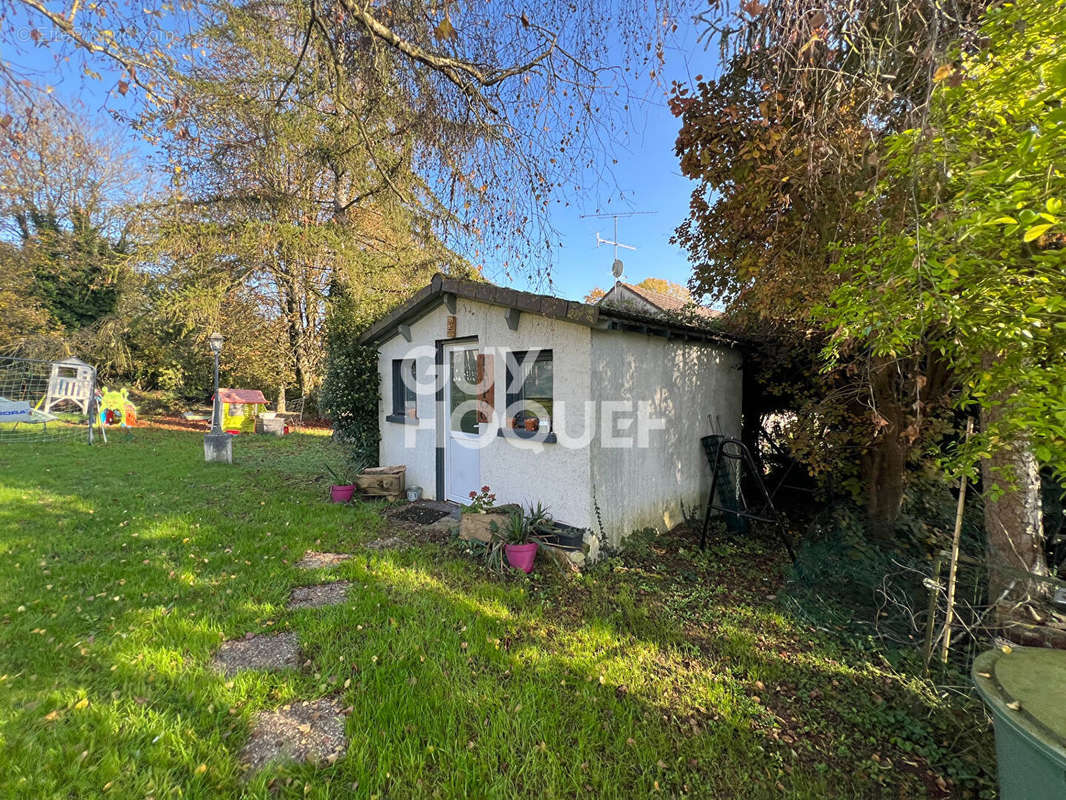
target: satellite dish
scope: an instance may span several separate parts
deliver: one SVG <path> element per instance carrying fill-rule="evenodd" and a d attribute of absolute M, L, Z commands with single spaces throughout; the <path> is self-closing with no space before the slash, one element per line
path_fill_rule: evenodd
<path fill-rule="evenodd" d="M 612 268 L 612 273 L 615 278 L 620 278 L 623 273 L 623 264 L 622 260 L 617 258 L 613 261 Z"/>

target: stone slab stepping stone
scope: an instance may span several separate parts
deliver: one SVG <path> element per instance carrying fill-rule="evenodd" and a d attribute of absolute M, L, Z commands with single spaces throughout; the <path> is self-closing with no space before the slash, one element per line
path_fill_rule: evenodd
<path fill-rule="evenodd" d="M 371 542 L 365 546 L 369 549 L 378 550 L 399 548 L 406 546 L 407 542 L 402 538 L 395 535 L 390 537 L 380 538 Z"/>
<path fill-rule="evenodd" d="M 292 591 L 288 605 L 288 609 L 313 608 L 343 604 L 346 600 L 347 593 L 352 584 L 348 581 L 338 581 L 334 582 L 300 587 L 295 587 Z"/>
<path fill-rule="evenodd" d="M 296 633 L 287 632 L 270 635 L 257 635 L 224 642 L 212 660 L 212 665 L 230 677 L 242 670 L 273 670 L 296 669 L 299 664 L 299 641 Z"/>
<path fill-rule="evenodd" d="M 296 566 L 305 569 L 313 569 L 324 568 L 334 566 L 351 558 L 351 554 L 323 552 L 308 550 L 300 561 L 296 562 Z"/>
<path fill-rule="evenodd" d="M 345 731 L 345 714 L 339 703 L 330 697 L 317 700 L 292 703 L 275 711 L 260 712 L 256 715 L 250 737 L 241 754 L 241 761 L 252 770 L 257 770 L 273 761 L 290 761 L 332 764 L 345 753 L 347 746 Z"/>

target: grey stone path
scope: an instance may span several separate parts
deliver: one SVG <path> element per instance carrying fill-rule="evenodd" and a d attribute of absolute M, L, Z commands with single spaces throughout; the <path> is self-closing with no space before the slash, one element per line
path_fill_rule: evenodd
<path fill-rule="evenodd" d="M 212 660 L 213 666 L 229 676 L 235 675 L 238 671 L 247 669 L 274 670 L 295 669 L 299 663 L 299 643 L 296 633 L 279 633 L 270 635 L 257 635 L 224 642 L 219 649 Z"/>
<path fill-rule="evenodd" d="M 350 581 L 338 581 L 334 582 L 293 588 L 287 605 L 288 609 L 316 608 L 343 604 L 346 600 L 348 591 L 352 585 Z"/>
<path fill-rule="evenodd" d="M 351 554 L 340 553 L 320 552 L 308 550 L 300 561 L 296 562 L 297 567 L 305 569 L 316 569 L 334 566 L 351 558 Z"/>
<path fill-rule="evenodd" d="M 328 697 L 315 700 L 294 702 L 273 711 L 263 711 L 256 714 L 251 733 L 240 755 L 241 761 L 251 774 L 274 761 L 290 761 L 332 764 L 346 752 L 345 712 L 336 698 Z M 284 632 L 275 634 L 248 635 L 243 638 L 223 642 L 211 661 L 213 667 L 229 677 L 243 670 L 275 670 L 298 669 L 301 657 L 297 633 Z M 287 605 L 289 609 L 314 608 L 343 604 L 352 585 L 351 581 L 336 581 L 293 588 Z M 332 567 L 351 558 L 350 554 L 307 550 L 296 566 L 306 570 Z"/>
<path fill-rule="evenodd" d="M 241 761 L 254 772 L 272 761 L 305 761 L 320 764 L 332 764 L 346 752 L 345 714 L 339 703 L 334 698 L 322 698 L 317 700 L 291 703 L 274 711 L 259 712 L 256 716 L 251 735 L 241 754 Z"/>

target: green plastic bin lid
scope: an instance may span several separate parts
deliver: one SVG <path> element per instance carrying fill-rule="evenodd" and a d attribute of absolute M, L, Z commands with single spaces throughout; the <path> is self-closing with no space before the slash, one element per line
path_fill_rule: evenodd
<path fill-rule="evenodd" d="M 999 648 L 983 653 L 974 662 L 973 670 L 975 683 L 984 700 L 998 716 L 1008 721 L 1057 754 L 1059 758 L 1066 758 L 1066 651 L 1032 647 Z"/>

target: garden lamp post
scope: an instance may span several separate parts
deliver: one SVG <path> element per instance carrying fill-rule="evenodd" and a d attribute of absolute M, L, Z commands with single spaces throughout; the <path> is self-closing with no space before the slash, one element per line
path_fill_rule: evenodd
<path fill-rule="evenodd" d="M 212 411 L 212 420 L 210 432 L 205 435 L 204 442 L 205 461 L 210 462 L 232 463 L 232 437 L 223 431 L 221 425 L 222 407 L 219 394 L 219 358 L 224 340 L 221 334 L 214 332 L 207 339 L 214 358 L 214 389 Z"/>
<path fill-rule="evenodd" d="M 213 400 L 211 434 L 222 434 L 221 421 L 221 404 L 219 398 L 219 359 L 224 339 L 220 333 L 214 332 L 208 338 L 208 342 L 214 358 L 213 383 L 214 389 Z"/>

